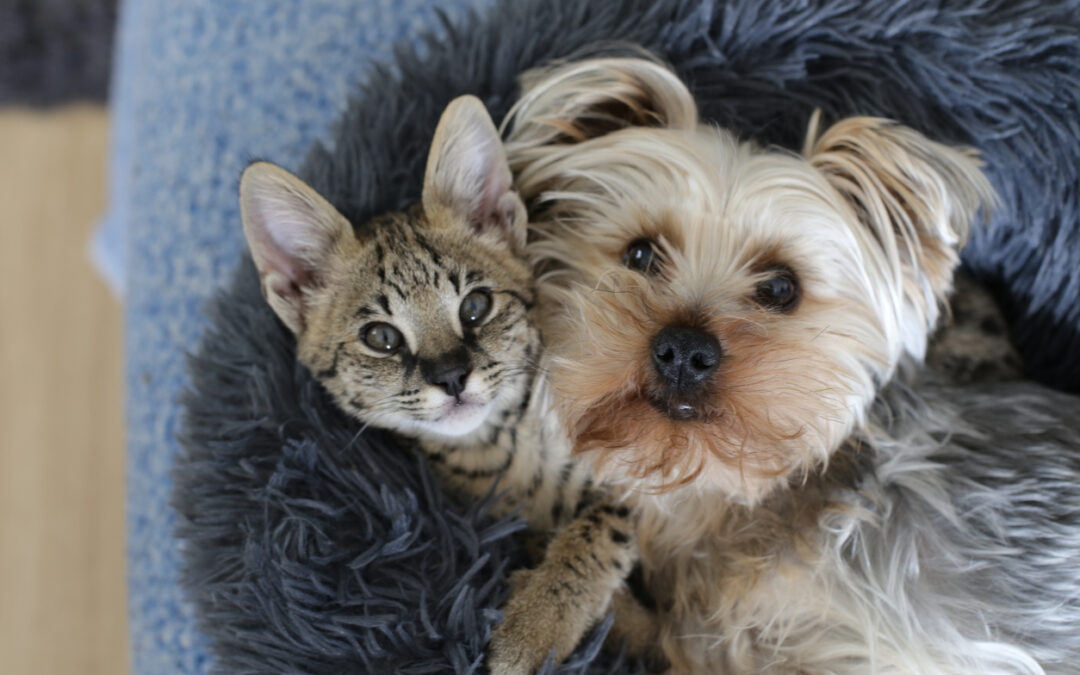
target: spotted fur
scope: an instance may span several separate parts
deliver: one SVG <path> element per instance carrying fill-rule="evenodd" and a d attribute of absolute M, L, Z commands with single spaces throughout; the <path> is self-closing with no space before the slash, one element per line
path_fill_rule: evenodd
<path fill-rule="evenodd" d="M 296 177 L 268 163 L 249 166 L 240 184 L 244 227 L 268 302 L 296 335 L 298 360 L 310 369 L 342 409 L 366 425 L 393 431 L 413 440 L 450 491 L 471 500 L 498 490 L 506 492 L 493 509 L 497 516 L 518 509 L 541 546 L 538 567 L 514 576 L 517 590 L 493 636 L 490 661 L 494 673 L 533 673 L 550 654 L 564 659 L 590 627 L 605 614 L 636 559 L 631 511 L 594 486 L 587 465 L 572 459 L 567 438 L 548 410 L 533 278 L 524 257 L 525 210 L 514 191 L 498 134 L 479 100 L 465 96 L 450 105 L 436 131 L 425 177 L 422 202 L 404 212 L 385 214 L 355 229 L 326 201 Z M 548 534 L 563 529 L 549 550 L 542 552 Z"/>

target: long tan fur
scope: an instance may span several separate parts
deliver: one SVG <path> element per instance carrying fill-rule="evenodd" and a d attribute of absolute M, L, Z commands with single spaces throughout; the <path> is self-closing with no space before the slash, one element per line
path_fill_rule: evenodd
<path fill-rule="evenodd" d="M 808 135 L 805 156 L 764 150 L 699 122 L 690 92 L 669 70 L 652 59 L 591 59 L 534 73 L 509 122 L 508 157 L 522 195 L 537 215 L 528 254 L 540 272 L 552 391 L 577 453 L 593 462 L 600 474 L 625 488 L 643 513 L 638 535 L 646 581 L 658 600 L 661 647 L 676 672 L 964 672 L 981 648 L 920 626 L 912 617 L 880 609 L 872 585 L 858 586 L 839 555 L 835 528 L 866 516 L 840 495 L 850 494 L 859 473 L 858 437 L 877 392 L 904 359 L 921 359 L 972 223 L 993 202 L 993 192 L 972 152 L 947 147 L 886 119 L 850 118 Z M 662 328 L 675 325 L 714 335 L 724 354 L 714 377 L 697 393 L 693 419 L 671 418 L 657 403 L 658 375 L 650 359 L 650 343 Z M 779 268 L 793 271 L 801 296 L 792 310 L 777 311 L 755 300 Z M 645 273 L 626 268 L 627 251 L 642 240 L 656 249 L 657 271 Z"/>

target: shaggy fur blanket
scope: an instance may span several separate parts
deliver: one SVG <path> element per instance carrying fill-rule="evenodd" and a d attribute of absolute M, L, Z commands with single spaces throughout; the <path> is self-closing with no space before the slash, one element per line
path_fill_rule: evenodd
<path fill-rule="evenodd" d="M 704 117 L 762 142 L 797 148 L 815 106 L 832 118 L 855 113 L 891 116 L 942 141 L 978 146 L 1002 201 L 988 226 L 977 234 L 963 257 L 969 268 L 999 291 L 1009 310 L 1012 328 L 1033 377 L 1069 389 L 1080 383 L 1080 2 L 1036 0 L 728 0 L 605 0 L 513 0 L 450 28 L 449 36 L 417 52 L 402 49 L 392 67 L 376 71 L 345 112 L 330 143 L 314 147 L 300 174 L 355 223 L 418 199 L 426 150 L 438 116 L 453 96 L 474 92 L 499 120 L 517 96 L 516 76 L 525 69 L 605 40 L 642 43 L 671 62 L 697 95 Z M 490 522 L 479 507 L 456 505 L 443 496 L 420 461 L 344 418 L 294 359 L 292 340 L 261 299 L 250 260 L 244 262 L 232 283 L 208 307 L 211 325 L 192 360 L 174 499 L 184 546 L 186 587 L 221 672 L 475 672 L 481 670 L 485 645 L 505 592 L 505 571 L 514 563 L 513 522 Z M 625 672 L 635 666 L 595 655 L 604 626 L 560 673 Z"/>

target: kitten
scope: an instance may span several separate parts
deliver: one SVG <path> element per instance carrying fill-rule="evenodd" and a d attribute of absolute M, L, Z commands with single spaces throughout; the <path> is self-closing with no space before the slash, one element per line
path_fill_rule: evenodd
<path fill-rule="evenodd" d="M 268 304 L 297 338 L 297 354 L 343 410 L 362 422 L 414 439 L 448 490 L 466 498 L 482 498 L 496 485 L 507 494 L 494 505 L 495 516 L 519 508 L 532 532 L 549 533 L 564 525 L 563 544 L 551 549 L 538 569 L 516 573 L 515 594 L 493 639 L 489 664 L 499 673 L 532 672 L 555 650 L 557 659 L 566 657 L 589 627 L 608 610 L 612 596 L 635 561 L 629 509 L 611 501 L 593 485 L 587 466 L 572 460 L 567 438 L 548 411 L 544 378 L 539 375 L 541 339 L 535 324 L 535 287 L 524 255 L 526 211 L 515 191 L 500 138 L 481 101 L 467 95 L 451 102 L 436 129 L 425 172 L 421 202 L 405 211 L 385 214 L 356 229 L 311 187 L 283 169 L 264 161 L 250 165 L 241 177 L 240 196 L 243 226 Z M 574 570 L 573 578 L 550 588 L 554 571 Z"/>

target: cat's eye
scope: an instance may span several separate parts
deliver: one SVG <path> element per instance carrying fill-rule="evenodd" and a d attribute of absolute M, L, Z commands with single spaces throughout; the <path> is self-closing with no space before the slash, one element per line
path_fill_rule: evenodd
<path fill-rule="evenodd" d="M 486 318 L 490 311 L 492 306 L 492 298 L 490 292 L 485 289 L 476 289 L 467 294 L 460 305 L 459 311 L 459 315 L 461 322 L 464 327 L 472 327 L 478 325 Z"/>
<path fill-rule="evenodd" d="M 797 305 L 799 298 L 799 288 L 797 278 L 793 270 L 786 266 L 776 266 L 767 270 L 769 277 L 757 285 L 755 291 L 755 301 L 763 307 L 774 311 L 789 312 Z"/>
<path fill-rule="evenodd" d="M 660 261 L 654 241 L 647 239 L 639 239 L 630 243 L 623 256 L 623 265 L 630 269 L 646 274 L 652 274 L 658 270 Z"/>
<path fill-rule="evenodd" d="M 396 353 L 401 347 L 403 343 L 403 337 L 400 331 L 390 324 L 383 322 L 367 324 L 361 331 L 362 337 L 367 346 L 376 351 L 387 354 Z"/>

